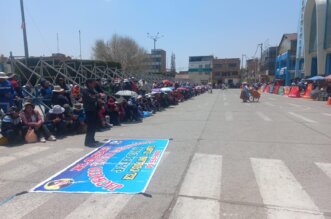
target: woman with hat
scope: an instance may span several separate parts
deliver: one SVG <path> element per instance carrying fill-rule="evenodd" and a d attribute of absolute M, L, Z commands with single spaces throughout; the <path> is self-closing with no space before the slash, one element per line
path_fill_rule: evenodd
<path fill-rule="evenodd" d="M 56 139 L 50 132 L 46 125 L 44 124 L 43 123 L 41 114 L 36 110 L 34 104 L 30 101 L 28 101 L 24 103 L 24 107 L 22 112 L 21 112 L 20 116 L 25 127 L 23 127 L 25 133 L 30 129 L 34 129 L 35 133 L 36 133 L 40 140 L 40 142 L 45 143 L 47 138 L 48 141 L 56 141 Z"/>
<path fill-rule="evenodd" d="M 14 90 L 12 84 L 8 81 L 8 77 L 4 72 L 0 72 L 0 108 L 6 113 L 11 106 L 13 106 L 14 100 Z"/>
<path fill-rule="evenodd" d="M 52 97 L 52 105 L 58 105 L 62 107 L 66 104 L 69 104 L 70 106 L 70 102 L 68 98 L 69 97 L 67 97 L 64 89 L 57 85 L 55 86 L 54 87 Z"/>

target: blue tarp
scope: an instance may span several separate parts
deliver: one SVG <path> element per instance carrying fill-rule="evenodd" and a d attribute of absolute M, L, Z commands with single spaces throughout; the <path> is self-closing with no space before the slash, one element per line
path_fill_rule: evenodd
<path fill-rule="evenodd" d="M 158 164 L 170 140 L 146 140 L 112 140 L 105 144 L 58 173 L 41 183 L 32 190 L 34 192 L 53 192 L 76 193 L 132 193 L 130 194 L 140 193 L 145 191 Z"/>

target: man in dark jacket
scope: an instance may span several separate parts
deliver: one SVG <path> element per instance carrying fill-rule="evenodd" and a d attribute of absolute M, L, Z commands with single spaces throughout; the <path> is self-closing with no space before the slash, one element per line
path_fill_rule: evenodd
<path fill-rule="evenodd" d="M 82 92 L 83 103 L 83 107 L 85 111 L 86 117 L 87 130 L 85 140 L 85 146 L 87 146 L 94 147 L 99 146 L 99 142 L 95 141 L 95 133 L 97 129 L 97 127 L 100 122 L 99 123 L 98 112 L 98 100 L 102 95 L 103 94 L 98 94 L 96 90 L 95 89 L 96 85 L 96 81 L 93 79 L 88 79 L 86 82 L 86 87 Z"/>

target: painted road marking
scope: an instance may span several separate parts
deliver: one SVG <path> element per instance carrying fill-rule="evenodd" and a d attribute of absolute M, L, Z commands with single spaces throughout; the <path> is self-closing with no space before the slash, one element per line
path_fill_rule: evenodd
<path fill-rule="evenodd" d="M 218 201 L 214 200 L 206 200 L 196 199 L 184 197 L 179 197 L 174 208 L 171 213 L 170 218 L 173 219 L 183 219 L 202 218 L 215 219 L 219 218 L 220 208 L 220 204 Z"/>
<path fill-rule="evenodd" d="M 16 157 L 8 156 L 2 156 L 4 157 L 0 157 L 0 166 L 4 165 L 12 161 L 18 159 Z"/>
<path fill-rule="evenodd" d="M 275 105 L 269 102 L 264 102 L 264 104 L 270 106 L 274 107 Z"/>
<path fill-rule="evenodd" d="M 300 107 L 300 108 L 304 106 L 300 105 L 291 103 L 288 103 L 288 105 L 295 107 Z"/>
<path fill-rule="evenodd" d="M 293 112 L 289 112 L 289 114 L 306 122 L 311 123 L 317 123 L 317 121 L 312 120 L 301 115 L 297 114 Z"/>
<path fill-rule="evenodd" d="M 259 159 L 251 158 L 251 163 L 253 170 L 263 201 L 265 205 L 273 206 L 277 206 L 279 208 L 286 208 L 287 210 L 308 211 L 316 213 L 319 213 L 319 209 L 317 207 L 288 168 L 286 166 L 283 161 L 279 160 L 265 159 Z"/>
<path fill-rule="evenodd" d="M 44 151 L 50 149 L 50 147 L 41 147 L 35 146 L 37 147 L 26 148 L 28 149 L 23 149 L 23 150 L 12 154 L 12 156 L 19 157 L 19 158 L 28 156 L 36 154 Z"/>
<path fill-rule="evenodd" d="M 66 219 L 89 218 L 102 218 L 115 219 L 121 211 L 127 204 L 133 196 L 132 195 L 114 194 L 110 195 L 100 194 L 93 194 L 85 201 L 67 216 Z"/>
<path fill-rule="evenodd" d="M 327 113 L 323 113 L 323 115 L 331 117 L 331 114 Z"/>
<path fill-rule="evenodd" d="M 233 121 L 233 116 L 232 112 L 226 112 L 225 115 L 225 120 L 228 121 Z"/>
<path fill-rule="evenodd" d="M 197 153 L 194 156 L 191 163 L 180 190 L 179 194 L 184 196 L 188 196 L 208 198 L 218 199 L 220 198 L 221 186 L 222 158 L 223 157 L 219 155 L 215 155 L 201 154 Z"/>
<path fill-rule="evenodd" d="M 6 219 L 21 218 L 28 214 L 50 200 L 51 197 L 53 197 L 53 194 L 30 193 L 17 197 L 11 201 L 1 206 L 0 207 L 0 214 L 2 219 Z"/>
<path fill-rule="evenodd" d="M 329 163 L 314 163 L 328 176 L 331 180 L 331 164 Z"/>
<path fill-rule="evenodd" d="M 55 164 L 70 157 L 74 153 L 83 151 L 83 149 L 72 149 L 68 148 L 63 151 L 56 152 L 38 159 L 31 161 L 31 163 L 26 163 L 22 165 L 16 167 L 3 172 L 1 172 L 0 176 L 2 179 L 13 180 L 23 179 L 24 178 L 31 174 L 38 172 L 40 169 L 40 167 L 45 168 Z"/>
<path fill-rule="evenodd" d="M 271 122 L 273 120 L 261 112 L 256 112 L 257 115 L 265 121 L 267 122 Z"/>

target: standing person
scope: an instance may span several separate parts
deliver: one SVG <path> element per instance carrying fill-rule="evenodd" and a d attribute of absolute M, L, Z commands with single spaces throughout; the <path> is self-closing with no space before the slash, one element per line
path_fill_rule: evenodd
<path fill-rule="evenodd" d="M 87 130 L 85 140 L 85 146 L 95 147 L 99 145 L 99 144 L 100 143 L 95 140 L 95 133 L 97 129 L 99 123 L 100 123 L 98 115 L 98 100 L 102 95 L 103 94 L 98 94 L 96 90 L 95 89 L 96 85 L 96 81 L 93 79 L 88 79 L 86 82 L 86 88 L 82 90 L 83 106 L 86 117 Z"/>
<path fill-rule="evenodd" d="M 0 110 L 2 109 L 4 113 L 8 113 L 7 112 L 12 105 L 13 107 L 14 99 L 14 90 L 12 84 L 8 81 L 8 77 L 4 72 L 0 72 Z"/>

